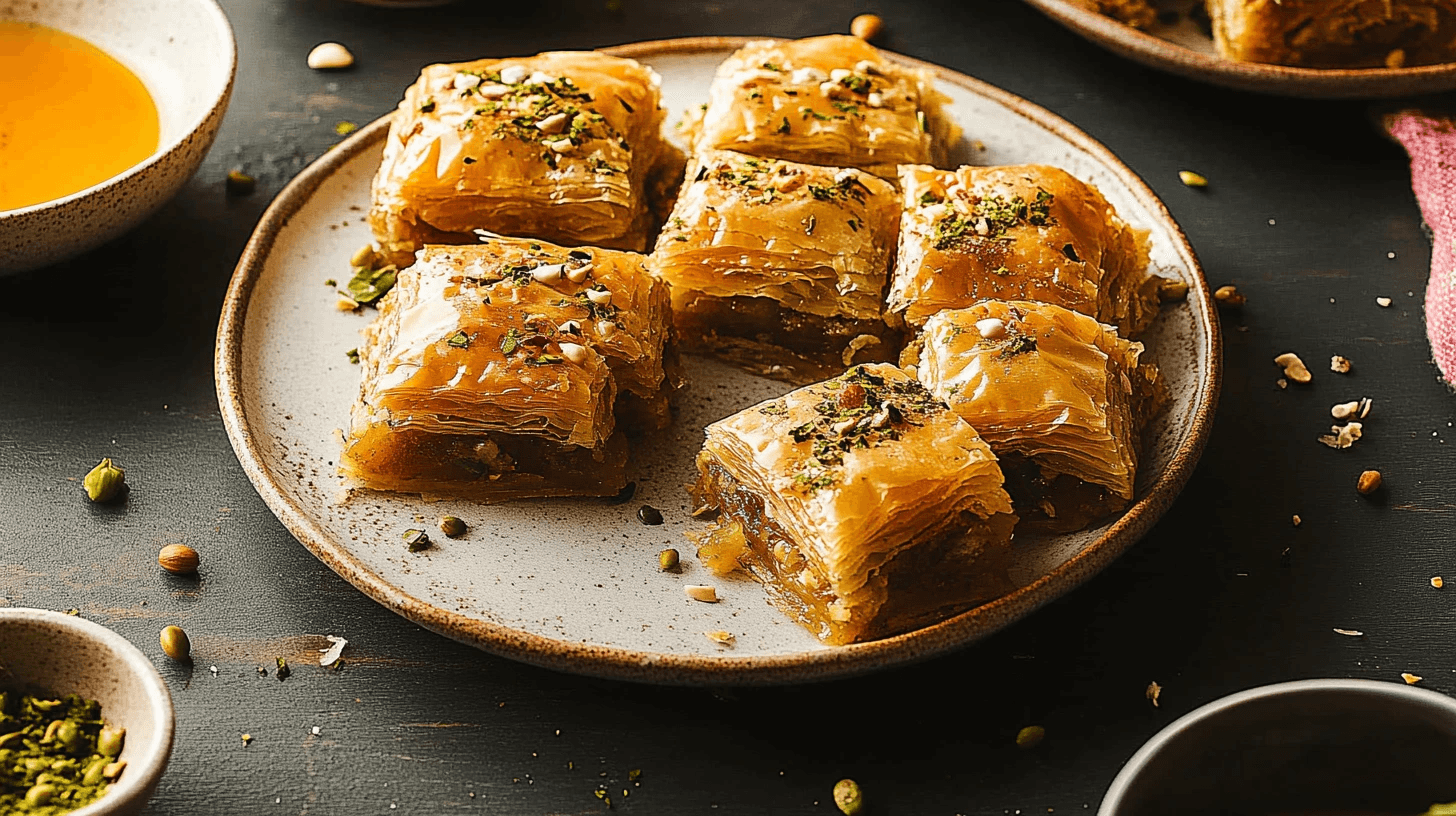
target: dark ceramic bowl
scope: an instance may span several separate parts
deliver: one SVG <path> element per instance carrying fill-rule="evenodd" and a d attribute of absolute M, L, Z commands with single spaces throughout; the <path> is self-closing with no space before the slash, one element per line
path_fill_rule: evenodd
<path fill-rule="evenodd" d="M 1169 725 L 1139 750 L 1114 780 L 1098 811 L 1099 816 L 1283 816 L 1287 814 L 1421 814 L 1434 803 L 1456 801 L 1456 700 L 1432 691 L 1394 683 L 1359 680 L 1307 680 L 1254 688 L 1207 704 Z"/>

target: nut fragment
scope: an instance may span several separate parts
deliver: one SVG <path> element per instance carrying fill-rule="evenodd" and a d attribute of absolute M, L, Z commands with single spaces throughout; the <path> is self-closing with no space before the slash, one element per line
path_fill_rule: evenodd
<path fill-rule="evenodd" d="M 993 317 L 979 320 L 975 324 L 978 332 L 983 339 L 992 340 L 998 339 L 1005 336 L 1006 332 L 1006 325 L 1002 320 Z"/>
<path fill-rule="evenodd" d="M 1283 372 L 1288 379 L 1300 383 L 1309 383 L 1312 379 L 1312 375 L 1299 357 L 1290 351 L 1276 357 L 1274 362 L 1283 368 Z"/>
<path fill-rule="evenodd" d="M 660 571 L 668 571 L 675 572 L 680 570 L 680 556 L 678 551 L 673 548 L 668 548 L 663 550 L 659 554 L 659 565 Z"/>
<path fill-rule="evenodd" d="M 1404 672 L 1400 675 L 1406 684 L 1413 685 L 1420 682 L 1423 678 L 1419 676 L 1408 672 Z"/>
<path fill-rule="evenodd" d="M 1345 449 L 1350 447 L 1361 438 L 1363 431 L 1363 426 L 1361 422 L 1352 421 L 1343 426 L 1331 426 L 1331 433 L 1319 437 L 1318 441 L 1334 449 Z"/>
<path fill-rule="evenodd" d="M 855 816 L 863 812 L 864 805 L 862 791 L 854 780 L 845 778 L 837 782 L 833 789 L 833 798 L 836 806 L 844 816 Z"/>
<path fill-rule="evenodd" d="M 238 170 L 232 170 L 226 175 L 225 188 L 228 195 L 243 196 L 251 194 L 256 189 L 256 181 L 253 177 Z"/>
<path fill-rule="evenodd" d="M 861 14 L 852 19 L 850 30 L 852 35 L 863 40 L 871 40 L 880 33 L 883 27 L 883 19 L 875 14 Z"/>
<path fill-rule="evenodd" d="M 1377 305 L 1383 308 L 1388 308 L 1392 303 L 1392 299 L 1388 297 L 1377 297 L 1376 300 Z"/>
<path fill-rule="evenodd" d="M 171 625 L 164 628 L 160 634 L 160 643 L 165 654 L 171 659 L 181 662 L 190 661 L 190 640 L 184 631 L 179 626 Z"/>
<path fill-rule="evenodd" d="M 1033 748 L 1040 744 L 1043 740 L 1045 736 L 1045 729 L 1041 726 L 1034 725 L 1021 728 L 1015 739 L 1016 747 L 1026 750 Z"/>
<path fill-rule="evenodd" d="M 1360 409 L 1361 405 L 1360 401 L 1352 401 L 1338 404 L 1331 407 L 1331 416 L 1338 420 L 1344 420 L 1356 415 Z"/>
<path fill-rule="evenodd" d="M 705 636 L 714 641 L 720 645 L 731 647 L 736 643 L 736 636 L 726 631 L 718 630 L 712 631 L 704 632 Z"/>
<path fill-rule="evenodd" d="M 588 359 L 588 348 L 580 344 L 569 342 L 563 342 L 559 344 L 562 356 L 571 363 L 579 365 Z"/>
<path fill-rule="evenodd" d="M 158 557 L 158 561 L 161 567 L 170 573 L 182 575 L 195 573 L 199 565 L 200 559 L 196 550 L 186 545 L 178 544 L 171 544 L 162 548 Z"/>
<path fill-rule="evenodd" d="M 697 601 L 708 603 L 715 603 L 719 601 L 716 590 L 713 586 L 705 585 L 689 585 L 684 587 L 685 594 L 690 598 Z"/>
<path fill-rule="evenodd" d="M 1357 492 L 1365 496 L 1371 495 L 1381 488 L 1383 481 L 1381 473 L 1376 470 L 1366 470 L 1359 475 L 1357 482 Z"/>
<path fill-rule="evenodd" d="M 1434 588 L 1439 589 L 1443 587 L 1444 582 L 1442 576 L 1433 576 L 1430 580 L 1430 585 Z"/>
<path fill-rule="evenodd" d="M 1145 695 L 1154 707 L 1159 707 L 1159 700 L 1162 688 L 1156 681 L 1149 683 L 1145 691 Z"/>
<path fill-rule="evenodd" d="M 1352 366 L 1350 361 L 1346 358 L 1340 355 L 1334 355 L 1331 357 L 1330 368 L 1332 372 L 1339 373 L 1349 373 Z"/>
<path fill-rule="evenodd" d="M 1387 69 L 1398 69 L 1404 67 L 1406 62 L 1406 53 L 1403 49 L 1397 48 L 1389 52 L 1384 59 L 1384 64 Z"/>
<path fill-rule="evenodd" d="M 1220 287 L 1215 291 L 1214 296 L 1217 303 L 1220 307 L 1227 308 L 1242 308 L 1246 303 L 1246 296 L 1242 293 L 1233 285 L 1226 285 Z"/>
<path fill-rule="evenodd" d="M 344 45 L 334 42 L 325 42 L 314 47 L 307 56 L 307 64 L 309 68 L 316 70 L 335 70 L 349 67 L 354 64 L 354 56 Z"/>
<path fill-rule="evenodd" d="M 1185 300 L 1189 290 L 1189 285 L 1185 281 L 1169 279 L 1164 279 L 1159 283 L 1158 294 L 1161 302 L 1173 302 Z"/>
<path fill-rule="evenodd" d="M 432 543 L 428 535 L 423 530 L 415 529 L 408 529 L 402 536 L 407 546 L 409 552 L 419 552 L 427 549 L 431 547 Z"/>
<path fill-rule="evenodd" d="M 110 458 L 103 458 L 100 463 L 87 473 L 83 479 L 83 487 L 89 499 L 94 502 L 101 503 L 109 501 L 119 495 L 125 485 L 125 478 L 124 471 L 115 465 Z"/>
<path fill-rule="evenodd" d="M 604 289 L 587 289 L 585 294 L 589 301 L 595 305 L 604 307 L 610 305 L 612 298 L 612 293 Z"/>
<path fill-rule="evenodd" d="M 1292 516 L 1292 526 L 1297 527 L 1301 526 L 1302 520 L 1301 518 L 1297 513 Z"/>
<path fill-rule="evenodd" d="M 1186 186 L 1190 187 L 1201 188 L 1208 186 L 1208 180 L 1202 175 L 1192 171 L 1186 170 L 1182 170 L 1178 173 L 1181 182 Z"/>
<path fill-rule="evenodd" d="M 1364 637 L 1364 631 L 1339 628 L 1334 628 L 1333 631 L 1338 634 L 1349 637 Z"/>
<path fill-rule="evenodd" d="M 438 525 L 441 531 L 449 538 L 458 538 L 462 536 L 467 532 L 468 528 L 467 524 L 460 518 L 453 516 L 446 516 L 441 518 Z"/>

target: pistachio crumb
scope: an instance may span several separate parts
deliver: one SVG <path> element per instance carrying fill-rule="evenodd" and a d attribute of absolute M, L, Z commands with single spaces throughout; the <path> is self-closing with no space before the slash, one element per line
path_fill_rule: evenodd
<path fill-rule="evenodd" d="M 1180 181 L 1186 186 L 1196 188 L 1204 188 L 1208 186 L 1208 182 L 1207 178 L 1200 174 L 1189 170 L 1181 170 L 1178 174 Z"/>
<path fill-rule="evenodd" d="M 1330 368 L 1332 372 L 1344 374 L 1350 372 L 1352 365 L 1349 359 L 1339 355 L 1334 355 L 1331 357 Z"/>
<path fill-rule="evenodd" d="M 864 807 L 862 790 L 854 780 L 846 778 L 841 780 L 835 784 L 832 794 L 836 806 L 844 816 L 855 816 L 863 812 Z"/>
<path fill-rule="evenodd" d="M 1406 684 L 1413 685 L 1420 682 L 1423 678 L 1420 676 L 1408 672 L 1404 672 L 1400 675 Z"/>
<path fill-rule="evenodd" d="M 1145 691 L 1145 696 L 1155 708 L 1159 706 L 1159 700 L 1162 688 L 1156 681 L 1149 683 Z"/>
<path fill-rule="evenodd" d="M 1219 307 L 1224 308 L 1241 308 L 1246 304 L 1247 300 L 1246 296 L 1238 290 L 1236 286 L 1232 285 L 1224 285 L 1215 290 L 1214 297 Z"/>
<path fill-rule="evenodd" d="M 1302 519 L 1297 513 L 1292 516 L 1292 525 L 1297 528 L 1302 524 Z"/>
<path fill-rule="evenodd" d="M 1045 730 L 1042 726 L 1036 725 L 1021 728 L 1015 739 L 1015 743 L 1019 749 L 1028 750 L 1034 748 L 1044 740 L 1045 736 Z"/>
<path fill-rule="evenodd" d="M 734 646 L 736 642 L 736 636 L 726 631 L 717 630 L 705 632 L 705 636 L 712 640 L 719 645 L 730 647 Z"/>

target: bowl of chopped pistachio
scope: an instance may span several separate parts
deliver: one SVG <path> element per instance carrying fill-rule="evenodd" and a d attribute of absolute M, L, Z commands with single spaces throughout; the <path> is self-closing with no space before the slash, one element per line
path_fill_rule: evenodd
<path fill-rule="evenodd" d="M 1255 688 L 1216 700 L 1182 717 L 1158 733 L 1130 759 L 1109 788 L 1097 816 L 1214 816 L 1218 814 L 1275 814 L 1279 816 L 1314 816 L 1318 814 L 1456 816 L 1456 699 L 1412 685 L 1422 679 L 1408 674 L 1403 683 L 1350 679 L 1303 680 Z"/>
<path fill-rule="evenodd" d="M 68 614 L 29 608 L 0 608 L 0 813 L 70 814 L 74 816 L 120 816 L 140 813 L 146 807 L 167 765 L 173 743 L 174 713 L 168 688 L 147 657 L 123 637 L 105 627 Z"/>

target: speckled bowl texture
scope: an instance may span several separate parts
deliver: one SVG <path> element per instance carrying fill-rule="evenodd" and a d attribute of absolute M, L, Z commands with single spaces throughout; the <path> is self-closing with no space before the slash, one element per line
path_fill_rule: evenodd
<path fill-rule="evenodd" d="M 81 254 L 129 230 L 171 199 L 196 171 L 213 142 L 229 100 L 236 66 L 235 41 L 226 16 L 212 0 L 0 0 L 0 20 L 38 23 L 79 36 L 115 57 L 141 79 L 159 109 L 160 148 L 144 161 L 111 179 L 60 199 L 14 210 L 0 210 L 0 275 L 37 268 Z"/>
<path fill-rule="evenodd" d="M 764 684 L 817 680 L 866 672 L 941 654 L 999 630 L 1087 580 L 1147 531 L 1173 500 L 1191 473 L 1209 431 L 1219 384 L 1220 339 L 1212 298 L 1187 239 L 1153 192 L 1108 150 L 1062 118 L 975 79 L 904 57 L 893 58 L 934 72 L 968 138 L 956 145 L 953 161 L 980 164 L 1051 163 L 1095 183 L 1130 222 L 1151 231 L 1153 271 L 1189 283 L 1188 301 L 1166 307 L 1143 341 L 1169 384 L 1170 408 L 1152 423 L 1133 505 L 1121 516 L 1076 534 L 1019 537 L 1006 596 L 934 625 L 874 642 L 828 648 L 769 603 L 763 586 L 742 576 L 715 577 L 693 558 L 684 556 L 680 573 L 660 572 L 657 553 L 666 546 L 693 552 L 686 534 L 704 523 L 691 517 L 686 491 L 706 424 L 792 388 L 698 357 L 684 360 L 691 383 L 668 430 L 633 445 L 634 498 L 624 503 L 562 498 L 487 506 L 457 500 L 430 502 L 404 494 L 369 494 L 339 501 L 338 437 L 359 387 L 359 370 L 345 357 L 373 313 L 341 314 L 325 277 L 348 274 L 347 258 L 370 237 L 363 215 L 389 123 L 386 118 L 364 127 L 303 172 L 273 201 L 244 252 L 224 304 L 217 345 L 217 386 L 224 425 L 248 477 L 288 529 L 325 563 L 384 606 L 432 630 L 505 656 L 559 669 L 657 683 Z M 662 75 L 665 107 L 675 113 L 701 103 L 718 66 L 744 39 L 700 38 L 633 44 L 608 50 L 647 63 Z M 409 553 L 400 534 L 446 515 L 465 519 L 471 530 L 458 540 L 439 536 L 426 552 Z M 684 584 L 714 584 L 721 601 L 704 605 L 684 596 Z M 643 503 L 662 511 L 666 523 L 646 527 L 635 516 Z M 702 633 L 720 630 L 736 635 L 733 647 L 722 646 Z"/>
<path fill-rule="evenodd" d="M 104 720 L 127 731 L 121 758 L 128 764 L 119 781 L 97 802 L 72 812 L 76 816 L 122 816 L 141 813 L 148 803 L 168 763 L 173 743 L 174 715 L 171 698 L 162 678 L 142 651 L 108 628 L 78 617 L 47 610 L 23 608 L 0 608 L 0 688 L 57 696 L 74 693 L 100 702 Z"/>

